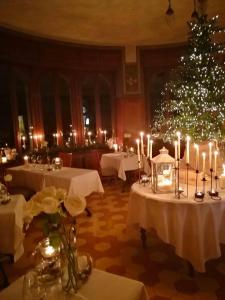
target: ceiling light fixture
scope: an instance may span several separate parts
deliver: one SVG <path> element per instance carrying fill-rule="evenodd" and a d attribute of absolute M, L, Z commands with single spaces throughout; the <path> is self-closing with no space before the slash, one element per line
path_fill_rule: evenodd
<path fill-rule="evenodd" d="M 194 8 L 194 9 L 191 15 L 191 18 L 198 18 L 198 13 L 196 9 L 196 0 L 193 0 Z"/>
<path fill-rule="evenodd" d="M 168 5 L 169 3 L 168 8 L 166 12 L 166 15 L 170 16 L 174 14 L 174 11 L 171 6 L 171 0 L 168 0 Z"/>

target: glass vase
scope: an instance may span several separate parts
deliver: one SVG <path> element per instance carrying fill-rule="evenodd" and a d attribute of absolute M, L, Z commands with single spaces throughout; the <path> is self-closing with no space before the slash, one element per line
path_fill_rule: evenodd
<path fill-rule="evenodd" d="M 70 293 L 77 293 L 77 292 L 81 286 L 87 279 L 91 273 L 92 269 L 92 260 L 90 255 L 79 255 L 77 250 L 76 239 L 76 226 L 75 221 L 70 227 L 69 231 L 67 233 L 64 226 L 64 233 L 61 238 L 62 238 L 62 244 L 63 244 L 61 256 L 61 280 L 62 288 L 65 292 Z"/>
<path fill-rule="evenodd" d="M 68 233 L 65 228 L 66 227 L 63 227 L 63 231 L 64 231 L 61 238 L 62 239 L 61 268 L 61 280 L 62 288 L 65 292 L 70 293 L 76 293 L 78 290 L 80 286 L 78 267 L 77 253 L 76 244 L 76 227 L 73 223 L 70 227 Z"/>

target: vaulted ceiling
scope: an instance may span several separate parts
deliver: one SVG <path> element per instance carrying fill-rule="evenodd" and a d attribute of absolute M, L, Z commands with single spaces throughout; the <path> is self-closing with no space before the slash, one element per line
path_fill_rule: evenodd
<path fill-rule="evenodd" d="M 169 17 L 165 14 L 168 7 L 168 0 L 47 0 L 43 1 L 25 0 L 0 0 L 0 26 L 31 34 L 35 36 L 45 37 L 57 40 L 75 42 L 80 44 L 109 45 L 121 46 L 128 45 L 158 45 L 180 43 L 185 42 L 187 37 L 187 21 L 191 19 L 191 15 L 194 8 L 194 0 L 171 0 L 171 4 L 174 11 L 173 15 Z M 203 8 L 207 14 L 211 17 L 218 14 L 220 25 L 225 26 L 225 0 L 196 0 L 197 6 Z"/>

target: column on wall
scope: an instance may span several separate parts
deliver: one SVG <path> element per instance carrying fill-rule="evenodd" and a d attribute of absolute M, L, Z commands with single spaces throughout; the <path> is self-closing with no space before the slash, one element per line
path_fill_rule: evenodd
<path fill-rule="evenodd" d="M 94 99 L 95 97 L 95 108 L 96 126 L 96 133 L 97 139 L 100 143 L 101 141 L 101 135 L 100 130 L 102 130 L 102 125 L 101 112 L 100 95 L 100 91 L 99 78 L 97 78 L 95 82 Z"/>
<path fill-rule="evenodd" d="M 33 126 L 33 131 L 34 135 L 38 135 L 38 136 L 42 135 L 44 139 L 44 131 L 43 120 L 42 107 L 40 91 L 40 75 L 39 77 L 40 72 L 35 69 L 31 69 L 31 78 L 29 84 L 29 98 L 28 100 L 29 112 L 31 116 L 31 122 L 30 126 Z"/>
<path fill-rule="evenodd" d="M 19 133 L 18 118 L 18 108 L 17 101 L 16 90 L 15 75 L 14 77 L 12 72 L 11 71 L 10 82 L 10 92 L 11 110 L 11 114 L 12 118 L 14 135 L 15 146 L 20 152 L 21 150 L 21 138 Z"/>
<path fill-rule="evenodd" d="M 61 105 L 59 90 L 59 79 L 57 75 L 55 73 L 54 75 L 53 83 L 54 85 L 54 89 L 55 105 L 56 123 L 56 129 L 59 136 L 58 141 L 59 141 L 59 145 L 62 145 L 63 139 L 63 133 L 62 122 Z"/>
<path fill-rule="evenodd" d="M 71 83 L 70 85 L 71 87 L 71 95 L 70 99 L 71 103 L 71 112 L 72 126 L 75 131 L 76 129 L 77 135 L 77 141 L 80 145 L 84 143 L 84 132 L 83 117 L 82 102 L 81 91 L 80 82 L 77 78 L 76 74 L 73 74 L 70 79 Z"/>

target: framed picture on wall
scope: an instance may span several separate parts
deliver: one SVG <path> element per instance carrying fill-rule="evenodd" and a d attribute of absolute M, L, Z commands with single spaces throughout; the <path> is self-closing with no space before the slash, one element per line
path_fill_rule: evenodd
<path fill-rule="evenodd" d="M 139 71 L 138 64 L 136 63 L 126 63 L 124 67 L 124 90 L 125 94 L 136 94 L 140 93 L 140 88 Z"/>

